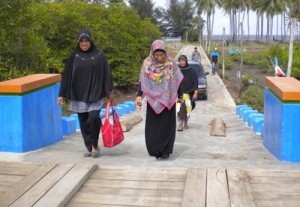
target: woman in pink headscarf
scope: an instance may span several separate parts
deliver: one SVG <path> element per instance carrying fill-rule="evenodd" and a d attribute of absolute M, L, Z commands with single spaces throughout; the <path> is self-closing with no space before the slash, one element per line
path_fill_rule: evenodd
<path fill-rule="evenodd" d="M 183 78 L 183 75 L 177 65 L 172 58 L 167 55 L 165 42 L 161 40 L 157 40 L 152 43 L 150 56 L 145 59 L 141 68 L 139 79 L 140 85 L 135 103 L 137 107 L 142 102 L 142 95 L 147 101 L 147 106 L 145 130 L 146 147 L 150 156 L 154 156 L 158 159 L 167 159 L 172 152 L 175 140 L 176 130 L 176 104 L 177 100 L 182 101 L 182 94 L 179 88 L 181 82 Z"/>

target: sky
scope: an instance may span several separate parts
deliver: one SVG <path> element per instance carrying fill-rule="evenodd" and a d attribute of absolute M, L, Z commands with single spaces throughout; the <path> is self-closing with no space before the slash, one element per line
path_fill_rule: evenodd
<path fill-rule="evenodd" d="M 216 35 L 222 35 L 223 33 L 223 28 L 225 28 L 225 35 L 229 35 L 229 30 L 230 26 L 229 19 L 229 15 L 224 13 L 221 9 L 216 9 L 216 11 L 214 19 L 213 34 Z M 156 7 L 161 6 L 161 7 L 165 7 L 168 1 L 169 0 L 153 0 L 153 4 L 154 3 Z M 250 25 L 256 25 L 256 17 L 253 12 L 251 15 L 250 13 Z M 247 28 L 246 18 L 245 16 L 244 25 L 244 33 L 248 33 Z M 255 34 L 255 27 L 253 26 L 251 27 L 250 28 L 250 34 Z M 206 15 L 202 15 L 202 17 L 205 21 L 206 19 Z M 205 30 L 203 34 L 207 34 Z"/>

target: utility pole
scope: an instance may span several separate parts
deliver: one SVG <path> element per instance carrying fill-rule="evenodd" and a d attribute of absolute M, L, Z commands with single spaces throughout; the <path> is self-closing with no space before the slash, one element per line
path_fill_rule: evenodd
<path fill-rule="evenodd" d="M 223 26 L 223 30 L 222 45 L 222 78 L 224 83 L 225 77 L 225 56 L 224 58 L 225 54 L 224 50 L 225 44 L 224 45 L 225 41 L 225 29 Z"/>
<path fill-rule="evenodd" d="M 293 51 L 294 37 L 296 22 L 297 20 L 296 19 L 291 17 L 291 18 L 290 22 L 291 20 L 290 32 L 289 49 L 288 65 L 287 70 L 287 77 L 290 77 L 291 75 L 292 65 L 293 55 Z"/>
<path fill-rule="evenodd" d="M 243 86 L 242 79 L 243 62 L 243 33 L 244 35 L 243 30 L 243 23 L 240 23 L 241 32 L 240 35 L 240 67 L 239 74 L 240 82 L 239 95 L 239 99 L 241 96 Z"/>

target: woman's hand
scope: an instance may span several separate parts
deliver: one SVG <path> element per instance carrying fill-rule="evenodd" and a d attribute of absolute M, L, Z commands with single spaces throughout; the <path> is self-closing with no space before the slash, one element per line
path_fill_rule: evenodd
<path fill-rule="evenodd" d="M 136 109 L 140 110 L 142 105 L 142 97 L 141 96 L 137 96 L 135 100 L 135 105 Z"/>
<path fill-rule="evenodd" d="M 182 104 L 184 101 L 182 97 L 179 97 L 177 101 L 178 103 Z"/>
<path fill-rule="evenodd" d="M 114 95 L 111 94 L 107 96 L 107 100 L 110 102 L 113 102 L 114 100 Z"/>
<path fill-rule="evenodd" d="M 63 102 L 63 97 L 58 97 L 57 100 L 57 105 L 62 106 Z"/>
<path fill-rule="evenodd" d="M 197 100 L 198 96 L 198 92 L 197 89 L 194 93 L 192 98 L 194 101 Z"/>
<path fill-rule="evenodd" d="M 106 97 L 107 101 L 112 102 L 114 101 L 114 92 L 113 91 L 109 93 Z"/>

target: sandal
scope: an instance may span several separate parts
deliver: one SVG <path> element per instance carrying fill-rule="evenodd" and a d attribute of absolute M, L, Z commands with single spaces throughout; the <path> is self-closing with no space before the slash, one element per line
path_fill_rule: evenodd
<path fill-rule="evenodd" d="M 177 131 L 183 131 L 183 124 L 179 124 L 177 128 Z"/>
<path fill-rule="evenodd" d="M 100 151 L 99 147 L 95 150 L 97 151 L 92 151 L 91 153 L 91 157 L 94 158 L 98 158 L 100 155 Z"/>
<path fill-rule="evenodd" d="M 91 152 L 86 152 L 82 155 L 85 157 L 91 157 Z"/>
<path fill-rule="evenodd" d="M 183 128 L 177 128 L 177 131 L 183 131 Z"/>

